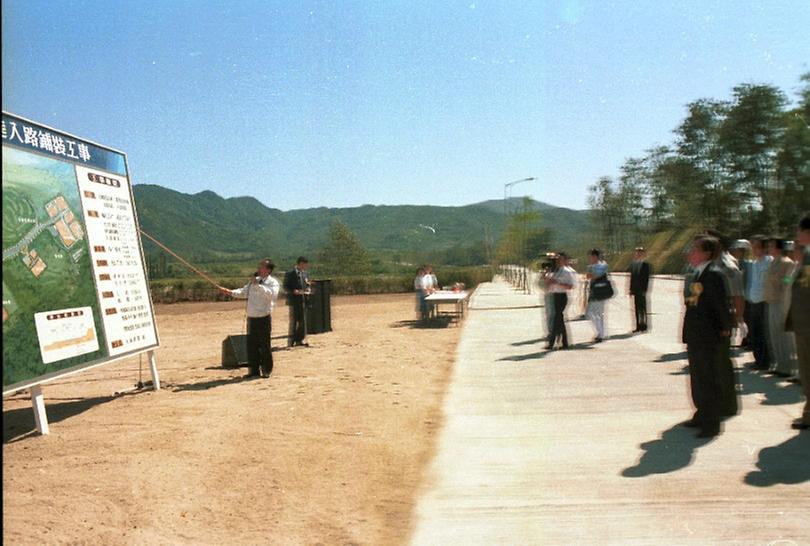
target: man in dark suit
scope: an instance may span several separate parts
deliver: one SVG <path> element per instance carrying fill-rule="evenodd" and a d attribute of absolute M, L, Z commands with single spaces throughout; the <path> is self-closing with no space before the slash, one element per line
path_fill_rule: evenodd
<path fill-rule="evenodd" d="M 306 339 L 306 311 L 310 289 L 310 284 L 307 271 L 309 263 L 306 257 L 301 256 L 297 258 L 295 267 L 285 273 L 283 286 L 287 297 L 287 301 L 290 311 L 288 346 L 307 346 Z"/>
<path fill-rule="evenodd" d="M 688 259 L 693 270 L 683 327 L 683 341 L 687 346 L 692 399 L 697 411 L 692 418 L 683 425 L 701 429 L 697 437 L 706 438 L 714 437 L 720 433 L 720 422 L 723 411 L 722 404 L 724 399 L 720 367 L 723 362 L 723 349 L 731 333 L 732 321 L 724 279 L 712 263 L 719 255 L 720 247 L 718 239 L 703 236 L 696 239 L 689 250 Z"/>
<path fill-rule="evenodd" d="M 646 250 L 642 247 L 637 247 L 634 252 L 634 259 L 630 268 L 630 275 L 629 294 L 634 298 L 635 319 L 636 327 L 634 332 L 644 332 L 648 330 L 647 313 L 647 293 L 649 289 L 649 282 L 651 274 L 651 266 L 645 259 Z"/>

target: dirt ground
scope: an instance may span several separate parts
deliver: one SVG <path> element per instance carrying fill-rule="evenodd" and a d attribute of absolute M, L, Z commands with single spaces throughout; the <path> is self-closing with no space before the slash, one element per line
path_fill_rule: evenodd
<path fill-rule="evenodd" d="M 402 544 L 409 538 L 412 514 L 440 425 L 441 402 L 449 380 L 460 328 L 413 328 L 413 295 L 334 297 L 332 321 L 334 332 L 309 337 L 311 347 L 277 350 L 272 379 L 240 380 L 245 371 L 220 368 L 221 342 L 226 335 L 243 332 L 244 308 L 241 302 L 178 304 L 156 308 L 162 346 L 157 354 L 163 390 L 120 394 L 134 386 L 139 377 L 139 356 L 114 363 L 43 386 L 52 433 L 43 437 L 32 433 L 33 419 L 27 392 L 3 399 L 3 541 L 7 544 Z M 281 304 L 273 315 L 274 336 L 287 332 L 287 307 Z M 275 347 L 286 347 L 286 340 L 274 339 Z M 143 357 L 144 381 L 151 379 Z"/>

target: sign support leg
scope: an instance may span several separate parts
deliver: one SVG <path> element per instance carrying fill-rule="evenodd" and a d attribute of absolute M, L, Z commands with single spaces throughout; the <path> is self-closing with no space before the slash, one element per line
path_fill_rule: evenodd
<path fill-rule="evenodd" d="M 160 385 L 159 374 L 157 368 L 155 351 L 151 350 L 147 352 L 147 356 L 149 363 L 151 373 L 153 382 L 153 389 L 156 391 L 160 390 Z"/>
<path fill-rule="evenodd" d="M 49 427 L 44 400 L 44 396 L 40 385 L 34 385 L 30 390 L 34 417 L 37 431 L 43 435 L 49 434 Z"/>

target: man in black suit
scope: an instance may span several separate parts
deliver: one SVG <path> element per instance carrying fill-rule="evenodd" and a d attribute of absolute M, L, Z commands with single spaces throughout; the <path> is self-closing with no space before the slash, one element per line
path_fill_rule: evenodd
<path fill-rule="evenodd" d="M 306 311 L 310 289 L 310 284 L 307 271 L 309 263 L 306 257 L 300 256 L 297 260 L 294 268 L 285 273 L 283 286 L 287 297 L 287 301 L 290 311 L 288 346 L 307 346 L 306 339 Z"/>
<path fill-rule="evenodd" d="M 647 293 L 649 289 L 649 282 L 651 274 L 651 266 L 645 259 L 646 250 L 642 247 L 637 247 L 634 252 L 634 259 L 630 268 L 630 275 L 629 294 L 634 298 L 635 319 L 636 327 L 634 332 L 642 332 L 647 331 L 648 327 L 647 316 Z"/>
<path fill-rule="evenodd" d="M 697 437 L 708 438 L 719 435 L 722 412 L 723 394 L 720 368 L 724 361 L 724 348 L 731 333 L 732 321 L 724 279 L 712 263 L 719 255 L 720 247 L 718 239 L 703 236 L 696 239 L 689 250 L 688 259 L 693 269 L 683 327 L 683 341 L 687 346 L 692 399 L 697 411 L 692 418 L 683 425 L 701 429 Z"/>

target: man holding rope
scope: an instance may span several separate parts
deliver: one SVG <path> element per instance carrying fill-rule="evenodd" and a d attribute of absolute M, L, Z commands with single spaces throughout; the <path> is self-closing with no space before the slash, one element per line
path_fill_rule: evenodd
<path fill-rule="evenodd" d="M 247 299 L 247 347 L 249 370 L 248 378 L 262 377 L 269 378 L 273 368 L 273 361 L 270 344 L 271 332 L 271 314 L 280 289 L 279 282 L 270 275 L 275 267 L 271 259 L 264 259 L 259 262 L 257 271 L 252 278 L 244 287 L 232 290 L 222 287 L 218 287 L 222 294 L 234 297 Z"/>

